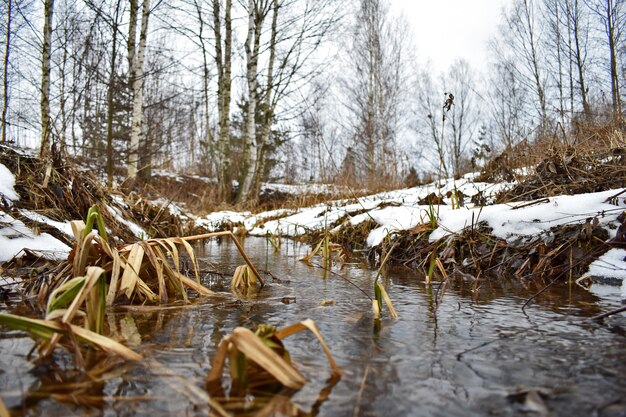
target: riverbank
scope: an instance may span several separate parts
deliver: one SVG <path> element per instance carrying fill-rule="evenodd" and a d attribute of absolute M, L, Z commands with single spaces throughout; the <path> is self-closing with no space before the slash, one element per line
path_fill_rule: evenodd
<path fill-rule="evenodd" d="M 558 280 L 585 282 L 595 276 L 622 286 L 622 297 L 626 298 L 626 170 L 622 153 L 610 152 L 572 156 L 550 156 L 532 169 L 503 172 L 500 167 L 420 186 L 351 198 L 351 190 L 342 190 L 348 197 L 306 207 L 285 208 L 256 213 L 230 210 L 214 212 L 200 216 L 187 211 L 182 204 L 153 193 L 149 196 L 108 190 L 100 180 L 88 170 L 58 159 L 46 164 L 20 150 L 3 147 L 0 162 L 2 171 L 0 187 L 3 202 L 0 233 L 1 261 L 6 262 L 19 258 L 58 260 L 66 258 L 73 240 L 69 221 L 81 218 L 93 204 L 98 204 L 115 243 L 128 243 L 152 237 L 183 236 L 214 231 L 230 230 L 241 236 L 289 237 L 315 244 L 324 239 L 349 251 L 365 251 L 373 264 L 378 265 L 390 251 L 387 263 L 404 265 L 422 271 L 434 279 L 454 274 L 470 280 L 507 275 L 523 280 L 538 279 L 547 283 Z M 281 196 L 307 194 L 307 186 L 280 186 Z M 161 177 L 184 183 L 185 177 L 161 173 Z M 207 179 L 193 178 L 208 183 Z"/>

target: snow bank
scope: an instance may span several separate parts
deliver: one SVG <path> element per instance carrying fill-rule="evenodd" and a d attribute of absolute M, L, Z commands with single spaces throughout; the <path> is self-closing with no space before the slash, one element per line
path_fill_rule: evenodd
<path fill-rule="evenodd" d="M 17 255 L 25 249 L 28 249 L 47 259 L 54 260 L 61 260 L 66 259 L 71 249 L 62 242 L 47 233 L 37 234 L 27 227 L 20 221 L 15 219 L 6 213 L 0 212 L 0 262 L 8 261 Z"/>
<path fill-rule="evenodd" d="M 4 165 L 0 163 L 0 196 L 3 196 L 6 200 L 10 201 L 14 201 L 19 200 L 19 195 L 15 192 L 14 188 L 15 184 L 15 177 L 8 168 Z"/>

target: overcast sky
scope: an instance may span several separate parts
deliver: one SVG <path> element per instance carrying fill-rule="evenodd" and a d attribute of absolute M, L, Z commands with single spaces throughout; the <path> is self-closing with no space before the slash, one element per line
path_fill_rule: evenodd
<path fill-rule="evenodd" d="M 456 58 L 465 58 L 475 70 L 485 71 L 488 61 L 487 41 L 496 31 L 500 20 L 502 6 L 509 4 L 511 0 L 391 0 L 393 12 L 400 12 L 405 15 L 413 32 L 419 61 L 425 63 L 430 59 L 433 69 L 437 72 L 447 69 Z"/>

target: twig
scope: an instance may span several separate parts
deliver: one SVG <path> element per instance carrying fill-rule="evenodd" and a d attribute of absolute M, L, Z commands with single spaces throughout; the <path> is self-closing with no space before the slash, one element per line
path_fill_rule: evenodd
<path fill-rule="evenodd" d="M 543 198 L 541 199 L 529 202 L 512 207 L 512 210 L 514 210 L 527 207 L 538 204 L 545 203 L 549 203 L 551 199 L 547 198 Z"/>
<path fill-rule="evenodd" d="M 626 188 L 618 193 L 610 197 L 605 200 L 605 203 L 608 203 L 621 195 L 625 193 L 626 193 Z"/>
<path fill-rule="evenodd" d="M 332 275 L 339 277 L 343 279 L 356 288 L 361 292 L 371 301 L 372 299 L 370 295 L 357 285 L 349 279 L 329 269 L 328 269 L 321 265 L 314 263 L 309 263 L 317 268 L 324 269 Z"/>
<path fill-rule="evenodd" d="M 253 272 L 261 284 L 262 289 L 264 285 L 264 281 L 257 270 L 254 266 L 249 258 L 245 252 L 242 246 L 234 234 L 230 231 L 224 231 L 222 232 L 217 232 L 209 233 L 186 237 L 181 238 L 182 240 L 189 241 L 199 240 L 206 239 L 212 237 L 226 236 L 230 237 L 237 247 L 240 253 L 248 266 Z"/>
<path fill-rule="evenodd" d="M 588 320 L 600 320 L 613 315 L 626 311 L 626 305 L 621 307 L 604 313 L 592 317 Z"/>
<path fill-rule="evenodd" d="M 528 299 L 526 301 L 522 307 L 522 311 L 524 311 L 531 301 L 544 292 L 555 283 L 560 278 L 562 274 L 558 274 L 552 281 L 545 286 L 538 292 L 532 296 Z"/>

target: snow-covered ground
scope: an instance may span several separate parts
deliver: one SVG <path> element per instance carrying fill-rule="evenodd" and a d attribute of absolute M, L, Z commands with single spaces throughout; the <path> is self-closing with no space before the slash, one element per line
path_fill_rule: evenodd
<path fill-rule="evenodd" d="M 209 226 L 215 231 L 223 224 L 237 224 L 247 230 L 249 234 L 259 236 L 274 235 L 294 237 L 325 229 L 341 220 L 353 225 L 372 219 L 377 225 L 370 233 L 367 239 L 368 246 L 376 246 L 388 235 L 428 222 L 433 214 L 438 217 L 438 227 L 429 235 L 432 241 L 485 221 L 494 235 L 510 242 L 532 241 L 539 239 L 550 241 L 553 237 L 550 228 L 570 224 L 582 224 L 588 221 L 596 222 L 607 230 L 611 238 L 615 237 L 619 223 L 617 218 L 626 208 L 626 193 L 619 195 L 626 188 L 572 196 L 559 196 L 530 201 L 507 204 L 496 204 L 480 207 L 470 203 L 471 197 L 479 193 L 488 201 L 492 201 L 497 192 L 512 185 L 504 183 L 498 184 L 474 182 L 471 174 L 461 179 L 446 181 L 440 189 L 434 184 L 382 193 L 350 200 L 340 200 L 295 210 L 282 210 L 255 214 L 226 211 L 212 213 L 196 220 L 198 225 Z M 626 299 L 626 250 L 617 248 L 608 252 L 593 263 L 589 274 L 623 280 L 622 298 Z M 463 207 L 458 205 L 458 199 L 444 197 L 445 205 L 433 206 L 418 203 L 432 193 L 445 195 L 449 192 L 461 192 L 465 195 Z"/>
<path fill-rule="evenodd" d="M 27 227 L 23 222 L 14 218 L 8 214 L 0 211 L 0 262 L 4 262 L 24 253 L 24 248 L 46 259 L 56 260 L 65 259 L 69 253 L 70 248 L 62 242 L 47 233 L 40 233 Z M 19 200 L 19 195 L 14 191 L 15 177 L 6 166 L 0 163 L 0 198 L 5 203 L 10 205 L 15 201 Z M 21 213 L 27 217 L 48 223 L 54 227 L 65 229 L 66 225 L 60 222 L 56 222 L 46 217 L 30 211 L 25 210 Z"/>
<path fill-rule="evenodd" d="M 261 236 L 272 235 L 295 237 L 333 227 L 337 229 L 346 224 L 357 225 L 366 221 L 373 221 L 377 226 L 371 230 L 367 240 L 369 246 L 377 246 L 386 236 L 430 222 L 432 216 L 436 216 L 438 227 L 429 235 L 432 241 L 485 221 L 494 235 L 512 242 L 540 239 L 551 241 L 551 227 L 568 224 L 582 224 L 591 220 L 607 229 L 610 237 L 615 237 L 619 224 L 617 218 L 626 208 L 626 188 L 572 196 L 559 196 L 532 201 L 508 204 L 493 204 L 480 207 L 471 203 L 472 197 L 480 196 L 482 201 L 492 201 L 497 192 L 512 185 L 505 183 L 494 184 L 474 181 L 474 175 L 470 174 L 458 180 L 446 180 L 440 186 L 433 184 L 356 198 L 340 200 L 298 209 L 282 209 L 259 213 L 222 211 L 195 218 L 196 225 L 209 230 L 217 230 L 234 225 L 244 228 L 251 235 Z M 38 251 L 47 257 L 57 259 L 67 256 L 70 248 L 50 235 L 43 233 L 39 234 L 8 214 L 0 212 L 0 261 L 5 261 L 19 254 L 24 249 Z M 588 272 L 592 275 L 623 280 L 622 297 L 626 298 L 626 249 L 614 248 L 591 264 Z M 15 178 L 8 168 L 0 163 L 0 197 L 9 204 L 20 199 L 14 189 Z M 71 234 L 68 223 L 54 221 L 38 213 L 21 209 L 21 216 L 55 227 L 67 235 Z M 123 218 L 121 212 L 110 207 L 112 214 L 132 230 L 139 239 L 148 236 L 141 227 Z M 315 188 L 287 186 L 279 189 L 283 192 L 311 194 L 330 191 L 325 187 Z M 433 194 L 444 196 L 445 205 L 428 205 L 424 199 Z M 162 201 L 171 213 L 193 218 L 173 203 Z M 458 192 L 464 194 L 463 203 L 459 204 Z"/>

